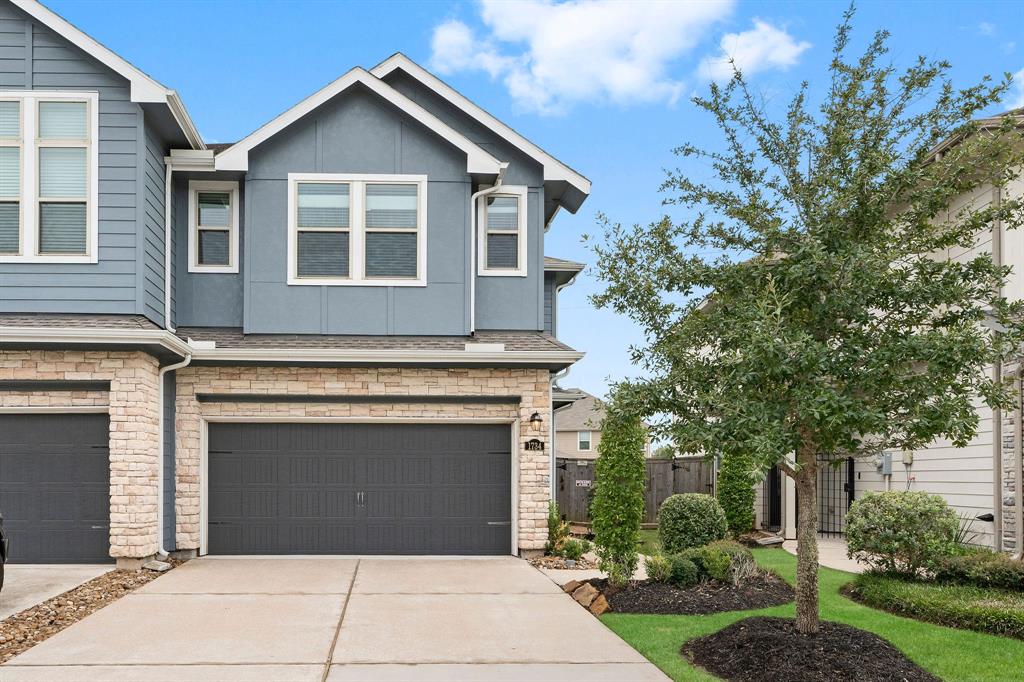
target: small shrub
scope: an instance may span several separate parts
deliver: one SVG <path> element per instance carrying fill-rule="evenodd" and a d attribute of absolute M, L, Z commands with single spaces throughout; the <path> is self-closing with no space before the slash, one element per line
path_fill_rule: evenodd
<path fill-rule="evenodd" d="M 729 560 L 727 579 L 735 585 L 739 585 L 756 575 L 758 571 L 756 562 L 750 550 L 742 545 L 734 541 L 723 540 L 708 544 L 707 549 L 719 550 L 725 554 Z"/>
<path fill-rule="evenodd" d="M 558 554 L 568 560 L 578 561 L 586 551 L 585 542 L 574 538 L 565 540 Z"/>
<path fill-rule="evenodd" d="M 564 543 L 570 536 L 570 528 L 568 523 L 562 520 L 555 500 L 549 501 L 549 508 L 547 522 L 548 538 L 545 545 L 545 552 L 550 555 L 559 556 Z"/>
<path fill-rule="evenodd" d="M 656 582 L 668 582 L 671 575 L 671 563 L 668 558 L 662 555 L 656 555 L 647 558 L 645 565 L 648 578 Z"/>
<path fill-rule="evenodd" d="M 724 539 L 727 531 L 727 522 L 721 506 L 711 495 L 692 493 L 671 495 L 661 505 L 658 516 L 659 528 L 659 535 L 664 551 L 668 553 L 677 553 L 690 548 L 702 546 L 714 541 Z"/>
<path fill-rule="evenodd" d="M 997 589 L 958 585 L 947 585 L 918 581 L 872 572 L 858 575 L 853 585 L 853 593 L 861 601 L 870 606 L 901 615 L 946 626 L 1024 639 L 1024 598 L 1018 593 Z"/>
<path fill-rule="evenodd" d="M 624 410 L 614 397 L 602 422 L 602 436 L 598 448 L 599 455 L 594 466 L 594 487 L 590 510 L 600 569 L 607 573 L 611 584 L 621 586 L 631 579 L 638 565 L 637 541 L 644 512 L 644 483 L 646 475 L 644 448 L 647 438 L 647 431 L 637 414 Z"/>
<path fill-rule="evenodd" d="M 1015 560 L 1004 554 L 987 550 L 977 550 L 961 555 L 944 557 L 938 561 L 934 569 L 934 576 L 937 581 L 941 582 L 982 587 L 999 588 L 1024 592 L 1024 561 Z"/>
<path fill-rule="evenodd" d="M 955 554 L 958 519 L 942 497 L 921 492 L 885 492 L 867 494 L 851 506 L 846 516 L 846 530 L 849 556 L 883 572 L 917 575 L 921 570 L 934 567 L 941 558 Z"/>
<path fill-rule="evenodd" d="M 728 582 L 730 579 L 730 572 L 731 562 L 729 554 L 720 548 L 711 545 L 700 548 L 700 560 L 704 571 L 709 578 L 721 582 Z"/>
<path fill-rule="evenodd" d="M 752 529 L 754 524 L 754 511 L 755 491 L 752 476 L 753 465 L 752 458 L 744 453 L 731 453 L 723 455 L 718 471 L 717 484 L 717 498 L 722 507 L 727 521 L 728 531 L 733 538 L 737 538 Z"/>
<path fill-rule="evenodd" d="M 698 583 L 701 579 L 701 571 L 694 561 L 681 555 L 672 555 L 667 558 L 670 565 L 669 582 L 681 588 L 689 587 Z"/>

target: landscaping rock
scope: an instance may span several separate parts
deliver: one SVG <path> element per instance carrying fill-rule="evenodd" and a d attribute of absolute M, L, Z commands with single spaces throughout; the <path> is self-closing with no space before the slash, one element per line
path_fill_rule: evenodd
<path fill-rule="evenodd" d="M 565 593 L 571 594 L 577 590 L 584 582 L 577 580 L 571 580 L 562 586 Z"/>
<path fill-rule="evenodd" d="M 581 605 L 589 608 L 591 604 L 599 594 L 598 590 L 588 583 L 584 583 L 572 593 L 573 598 Z"/>
<path fill-rule="evenodd" d="M 589 609 L 592 614 L 596 616 L 599 616 L 609 610 L 609 604 L 604 595 L 599 594 L 590 605 Z"/>

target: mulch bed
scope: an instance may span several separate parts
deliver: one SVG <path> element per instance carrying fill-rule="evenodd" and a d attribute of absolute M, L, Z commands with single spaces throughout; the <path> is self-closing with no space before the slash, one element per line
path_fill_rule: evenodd
<path fill-rule="evenodd" d="M 537 568 L 576 570 L 578 569 L 585 570 L 593 569 L 597 568 L 597 564 L 589 559 L 582 557 L 578 560 L 574 566 L 568 566 L 564 558 L 552 556 L 542 556 L 529 559 L 529 563 Z"/>
<path fill-rule="evenodd" d="M 0 622 L 0 664 L 5 662 L 136 589 L 154 580 L 164 574 L 154 571 L 112 570 L 55 597 L 13 615 Z M 174 567 L 184 562 L 173 559 L 168 562 Z"/>
<path fill-rule="evenodd" d="M 736 682 L 759 682 L 767 679 L 791 682 L 830 682 L 836 680 L 856 680 L 860 682 L 938 682 L 937 678 L 916 665 L 894 646 L 872 633 L 839 623 L 822 622 L 820 631 L 815 637 L 797 634 L 793 619 L 770 617 L 752 617 L 737 622 L 713 634 L 689 641 L 682 647 L 681 654 L 694 664 L 723 679 Z"/>
<path fill-rule="evenodd" d="M 786 604 L 794 600 L 794 591 L 790 585 L 771 573 L 765 572 L 752 577 L 739 586 L 713 581 L 702 582 L 688 588 L 679 588 L 670 584 L 647 580 L 634 582 L 623 588 L 610 587 L 605 579 L 590 580 L 590 584 L 603 593 L 608 601 L 612 612 L 666 615 L 703 615 L 729 611 L 757 609 Z"/>

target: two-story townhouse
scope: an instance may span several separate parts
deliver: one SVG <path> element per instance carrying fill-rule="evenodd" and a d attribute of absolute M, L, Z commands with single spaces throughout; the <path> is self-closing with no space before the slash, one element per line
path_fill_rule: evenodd
<path fill-rule="evenodd" d="M 205 146 L 177 95 L 33 0 L 0 3 L 0 505 L 11 539 L 13 561 L 92 561 L 112 557 L 127 566 L 161 552 L 228 554 L 518 554 L 542 549 L 552 470 L 552 377 L 582 357 L 554 337 L 557 295 L 582 266 L 544 256 L 544 235 L 560 208 L 575 213 L 589 194 L 590 182 L 399 53 L 370 70 L 356 67 L 235 144 Z"/>

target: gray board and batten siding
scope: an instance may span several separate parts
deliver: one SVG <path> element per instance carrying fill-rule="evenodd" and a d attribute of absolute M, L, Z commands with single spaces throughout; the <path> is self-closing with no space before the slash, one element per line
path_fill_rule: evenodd
<path fill-rule="evenodd" d="M 0 312 L 50 312 L 144 314 L 158 324 L 163 322 L 163 218 L 164 174 L 163 157 L 169 148 L 161 133 L 165 128 L 139 104 L 131 102 L 129 82 L 11 4 L 0 4 L 0 90 L 64 90 L 97 92 L 99 96 L 98 263 L 0 263 Z"/>

